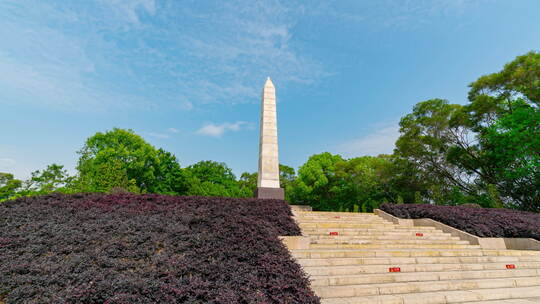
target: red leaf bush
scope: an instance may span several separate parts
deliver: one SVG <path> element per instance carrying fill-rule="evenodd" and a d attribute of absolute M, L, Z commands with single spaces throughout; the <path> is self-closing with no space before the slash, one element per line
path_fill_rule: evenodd
<path fill-rule="evenodd" d="M 0 204 L 0 303 L 105 303 L 109 304 L 158 303 L 320 303 L 309 287 L 308 278 L 278 239 L 277 235 L 300 235 L 300 230 L 291 217 L 290 207 L 283 201 L 269 200 L 120 194 L 110 195 L 55 195 L 28 197 Z"/>
<path fill-rule="evenodd" d="M 522 211 L 506 209 L 476 208 L 460 206 L 441 206 L 425 204 L 382 204 L 380 209 L 397 217 L 410 219 L 429 218 L 480 237 L 532 238 L 540 240 L 540 214 Z"/>

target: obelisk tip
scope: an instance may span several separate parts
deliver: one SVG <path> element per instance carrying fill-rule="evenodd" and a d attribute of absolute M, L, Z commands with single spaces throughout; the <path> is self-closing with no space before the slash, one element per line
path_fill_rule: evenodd
<path fill-rule="evenodd" d="M 268 76 L 265 83 L 265 86 L 274 86 L 272 81 L 270 77 Z"/>

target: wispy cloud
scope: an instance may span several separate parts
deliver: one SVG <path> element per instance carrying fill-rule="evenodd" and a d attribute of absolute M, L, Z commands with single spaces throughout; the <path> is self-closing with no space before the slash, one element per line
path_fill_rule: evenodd
<path fill-rule="evenodd" d="M 312 16 L 330 18 L 339 22 L 347 23 L 349 27 L 352 24 L 369 23 L 376 26 L 393 27 L 409 30 L 413 30 L 421 26 L 435 22 L 445 17 L 460 15 L 471 9 L 475 8 L 494 1 L 495 0 L 389 0 L 367 1 L 353 1 L 349 2 L 334 0 L 332 1 L 323 1 L 310 3 L 309 8 L 305 7 L 305 13 Z"/>
<path fill-rule="evenodd" d="M 306 49 L 294 39 L 293 29 L 297 18 L 302 13 L 296 4 L 275 0 L 253 0 L 211 1 L 203 5 L 176 1 L 134 0 L 99 0 L 59 6 L 53 2 L 33 0 L 25 1 L 7 0 L 0 3 L 0 33 L 3 43 L 0 49 L 0 71 L 2 83 L 0 89 L 10 98 L 3 98 L 0 102 L 45 104 L 68 109 L 85 107 L 91 109 L 112 107 L 161 106 L 190 110 L 199 104 L 218 103 L 233 104 L 257 101 L 260 88 L 266 76 L 270 75 L 283 87 L 293 83 L 307 84 L 316 81 L 325 75 L 323 66 L 311 57 Z M 186 100 L 179 105 L 177 100 Z"/>
<path fill-rule="evenodd" d="M 180 130 L 170 127 L 172 128 L 168 128 L 167 131 L 173 133 L 180 133 Z"/>
<path fill-rule="evenodd" d="M 143 97 L 112 88 L 110 81 L 102 79 L 103 74 L 115 72 L 111 69 L 102 74 L 102 70 L 104 62 L 101 56 L 104 52 L 102 36 L 97 35 L 98 28 L 92 28 L 85 11 L 73 11 L 62 9 L 43 1 L 28 1 L 24 2 L 7 0 L 0 4 L 0 37 L 4 43 L 0 48 L 0 87 L 3 93 L 0 103 L 23 104 L 30 104 L 48 107 L 52 106 L 69 110 L 100 110 L 118 107 L 148 106 L 150 102 Z M 114 53 L 115 49 L 110 47 L 109 51 Z M 104 64 L 111 65 L 110 61 Z"/>
<path fill-rule="evenodd" d="M 146 13 L 152 15 L 156 14 L 156 5 L 155 0 L 101 0 L 102 3 L 109 5 L 114 12 L 118 18 L 125 18 L 126 21 L 136 24 L 140 24 L 139 10 L 142 10 Z"/>
<path fill-rule="evenodd" d="M 192 102 L 188 101 L 184 101 L 180 103 L 179 107 L 181 110 L 190 111 L 194 108 L 194 106 Z"/>
<path fill-rule="evenodd" d="M 148 132 L 147 134 L 152 137 L 162 139 L 166 139 L 170 137 L 168 134 L 152 132 Z"/>
<path fill-rule="evenodd" d="M 358 138 L 348 141 L 338 146 L 336 152 L 340 153 L 347 157 L 355 157 L 367 155 L 375 156 L 381 154 L 392 154 L 395 146 L 395 143 L 399 136 L 399 127 L 397 123 L 385 123 L 373 127 L 374 131 L 370 133 L 363 135 Z"/>
<path fill-rule="evenodd" d="M 234 123 L 227 123 L 219 124 L 209 123 L 204 126 L 195 132 L 198 134 L 208 136 L 217 137 L 221 137 L 225 132 L 232 131 L 234 132 L 239 131 L 245 127 L 250 125 L 246 122 L 242 121 L 238 121 Z"/>
<path fill-rule="evenodd" d="M 493 0 L 407 0 L 403 1 L 395 0 L 387 0 L 379 3 L 388 9 L 382 11 L 382 15 L 372 17 L 379 17 L 379 21 L 388 26 L 395 26 L 414 29 L 419 25 L 423 25 L 428 24 L 443 17 L 454 15 L 459 15 L 463 13 L 467 10 Z"/>
<path fill-rule="evenodd" d="M 310 45 L 295 35 L 298 20 L 347 24 L 347 28 L 366 22 L 393 26 L 435 20 L 447 14 L 455 14 L 489 0 L 394 0 L 342 2 L 314 1 L 307 4 L 300 1 L 256 0 L 207 1 L 204 5 L 194 1 L 112 0 L 82 1 L 67 4 L 40 0 L 0 0 L 0 89 L 4 95 L 0 103 L 27 103 L 69 109 L 107 109 L 113 107 L 168 107 L 188 111 L 202 104 L 218 103 L 231 104 L 257 102 L 261 86 L 267 76 L 271 76 L 280 88 L 291 86 L 310 86 L 328 76 L 333 65 L 315 57 Z"/>

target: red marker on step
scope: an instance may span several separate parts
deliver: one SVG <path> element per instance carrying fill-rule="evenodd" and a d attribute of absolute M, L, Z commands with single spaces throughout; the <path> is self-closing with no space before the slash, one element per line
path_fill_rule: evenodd
<path fill-rule="evenodd" d="M 338 232 L 329 232 L 329 235 L 338 235 Z"/>
<path fill-rule="evenodd" d="M 506 267 L 508 269 L 514 269 L 517 267 L 513 264 L 507 264 Z"/>
<path fill-rule="evenodd" d="M 418 237 L 422 237 L 423 235 L 423 233 L 416 233 L 417 238 Z"/>
<path fill-rule="evenodd" d="M 390 269 L 389 267 L 389 272 L 401 272 L 401 271 L 400 267 L 391 267 Z"/>

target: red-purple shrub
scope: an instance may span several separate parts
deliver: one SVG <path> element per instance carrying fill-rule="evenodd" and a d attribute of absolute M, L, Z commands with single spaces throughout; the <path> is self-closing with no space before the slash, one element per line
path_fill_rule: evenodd
<path fill-rule="evenodd" d="M 418 219 L 419 218 L 429 218 L 480 237 L 532 238 L 540 240 L 540 214 L 528 212 L 507 209 L 475 208 L 460 206 L 441 206 L 425 204 L 403 204 L 399 205 L 391 204 L 383 204 L 380 209 L 393 215 L 402 218 Z"/>
<path fill-rule="evenodd" d="M 277 235 L 300 235 L 300 230 L 291 217 L 290 207 L 283 201 L 268 200 L 121 194 L 111 195 L 57 195 L 28 197 L 0 204 L 0 302 L 13 303 L 105 303 L 109 304 L 132 303 L 320 303 L 309 287 L 309 280 L 278 239 Z"/>

